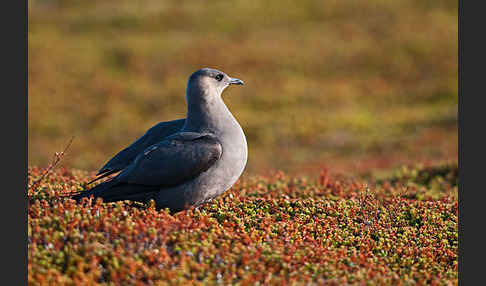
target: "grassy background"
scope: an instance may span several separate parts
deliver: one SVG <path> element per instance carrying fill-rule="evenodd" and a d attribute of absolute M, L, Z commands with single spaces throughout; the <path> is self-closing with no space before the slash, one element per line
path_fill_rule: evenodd
<path fill-rule="evenodd" d="M 45 166 L 56 151 L 60 151 L 72 135 L 77 136 L 63 163 L 71 167 L 94 170 L 156 123 L 186 116 L 184 93 L 187 78 L 193 71 L 206 66 L 220 69 L 245 81 L 246 86 L 231 88 L 224 93 L 225 101 L 245 130 L 249 146 L 247 173 L 256 173 L 272 169 L 311 173 L 325 165 L 342 172 L 369 172 L 372 168 L 393 166 L 412 161 L 457 160 L 457 1 L 423 1 L 417 0 L 369 1 L 130 1 L 29 0 L 28 69 L 29 164 Z"/>

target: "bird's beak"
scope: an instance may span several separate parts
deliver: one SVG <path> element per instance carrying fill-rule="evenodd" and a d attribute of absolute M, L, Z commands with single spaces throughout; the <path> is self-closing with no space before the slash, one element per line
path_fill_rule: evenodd
<path fill-rule="evenodd" d="M 245 83 L 241 80 L 236 78 L 231 78 L 230 80 L 230 84 L 238 85 L 242 85 Z"/>

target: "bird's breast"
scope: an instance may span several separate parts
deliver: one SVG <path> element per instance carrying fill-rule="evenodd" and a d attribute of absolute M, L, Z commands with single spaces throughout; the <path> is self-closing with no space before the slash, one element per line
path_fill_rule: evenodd
<path fill-rule="evenodd" d="M 222 146 L 223 152 L 221 158 L 221 162 L 220 166 L 225 170 L 227 180 L 227 184 L 224 189 L 225 190 L 229 189 L 236 181 L 242 173 L 246 165 L 248 152 L 246 138 L 243 131 L 239 125 L 232 133 L 222 137 Z"/>
<path fill-rule="evenodd" d="M 234 128 L 225 128 L 225 133 L 220 133 L 218 137 L 222 146 L 222 154 L 220 159 L 208 171 L 205 175 L 201 177 L 201 182 L 206 188 L 204 196 L 207 199 L 211 199 L 217 197 L 227 190 L 230 189 L 242 174 L 246 165 L 248 153 L 245 135 L 241 127 L 236 122 L 237 126 L 231 126 Z"/>

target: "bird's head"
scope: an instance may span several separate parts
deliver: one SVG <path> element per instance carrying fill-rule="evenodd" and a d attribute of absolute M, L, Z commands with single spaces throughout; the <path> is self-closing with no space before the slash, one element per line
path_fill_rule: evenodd
<path fill-rule="evenodd" d="M 224 89 L 230 85 L 244 85 L 243 81 L 239 79 L 230 77 L 225 73 L 215 69 L 207 68 L 203 68 L 193 73 L 189 78 L 187 89 L 187 94 L 191 95 L 195 92 L 194 96 L 220 96 Z"/>

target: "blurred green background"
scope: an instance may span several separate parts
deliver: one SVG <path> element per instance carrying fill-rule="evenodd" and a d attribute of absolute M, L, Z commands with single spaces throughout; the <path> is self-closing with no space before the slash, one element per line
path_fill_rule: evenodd
<path fill-rule="evenodd" d="M 316 172 L 324 166 L 339 172 L 366 172 L 371 169 L 392 166 L 408 162 L 425 162 L 439 160 L 457 160 L 458 1 L 395 0 L 391 1 L 248 1 L 159 1 L 153 0 L 135 1 L 29 0 L 28 64 L 28 159 L 30 165 L 47 166 L 55 151 L 61 151 L 72 136 L 77 136 L 62 163 L 66 166 L 91 170 L 97 169 L 117 152 L 131 143 L 157 122 L 185 117 L 185 89 L 188 76 L 201 67 L 214 67 L 245 81 L 245 87 L 229 87 L 222 96 L 245 131 L 249 147 L 247 174 L 279 169 L 292 173 Z"/>

